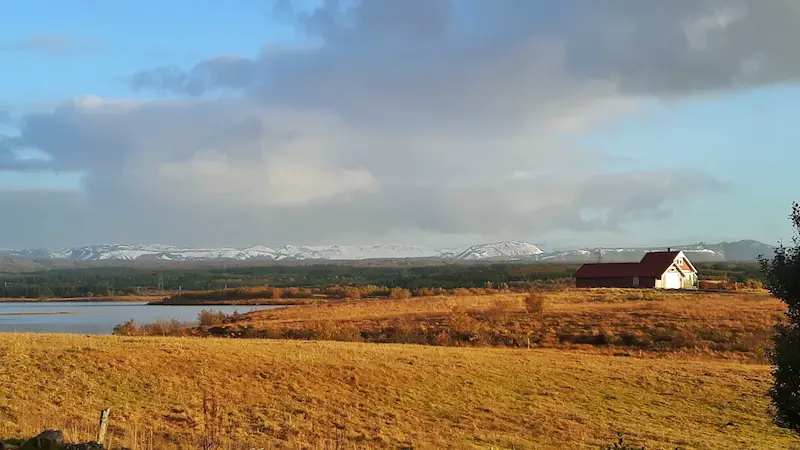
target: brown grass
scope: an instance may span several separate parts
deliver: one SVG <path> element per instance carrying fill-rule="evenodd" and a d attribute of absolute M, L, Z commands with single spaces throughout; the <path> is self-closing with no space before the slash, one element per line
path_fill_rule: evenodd
<path fill-rule="evenodd" d="M 623 433 L 628 441 L 654 449 L 693 448 L 716 449 L 791 448 L 798 440 L 769 423 L 765 393 L 770 383 L 769 367 L 730 361 L 618 357 L 557 350 L 522 350 L 315 342 L 174 338 L 93 337 L 68 335 L 1 334 L 0 347 L 0 437 L 31 436 L 45 427 L 62 428 L 70 440 L 89 439 L 99 410 L 111 406 L 111 446 L 145 449 L 199 448 L 204 438 L 220 440 L 223 448 L 333 448 L 594 449 Z"/>
<path fill-rule="evenodd" d="M 327 339 L 331 336 L 350 341 L 417 343 L 444 345 L 579 347 L 667 352 L 685 351 L 764 361 L 764 351 L 769 346 L 773 325 L 783 312 L 783 305 L 764 291 L 757 290 L 723 293 L 609 289 L 566 289 L 522 294 L 504 294 L 489 296 L 455 296 L 361 301 L 260 311 L 245 315 L 239 320 L 221 327 L 200 329 L 201 333 L 239 337 Z M 460 323 L 458 330 L 453 328 L 454 323 Z"/>

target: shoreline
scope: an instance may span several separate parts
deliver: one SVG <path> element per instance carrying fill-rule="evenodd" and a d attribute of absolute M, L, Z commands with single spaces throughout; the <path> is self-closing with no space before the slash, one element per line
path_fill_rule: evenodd
<path fill-rule="evenodd" d="M 114 297 L 107 296 L 105 297 L 79 297 L 57 298 L 47 298 L 41 299 L 4 297 L 0 297 L 0 304 L 5 303 L 68 303 L 91 302 L 115 302 L 120 303 L 143 302 L 152 302 L 161 297 L 151 296 L 136 296 Z"/>

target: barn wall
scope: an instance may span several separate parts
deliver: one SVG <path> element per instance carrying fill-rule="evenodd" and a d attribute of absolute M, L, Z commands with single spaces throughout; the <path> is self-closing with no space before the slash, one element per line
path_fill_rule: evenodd
<path fill-rule="evenodd" d="M 656 283 L 657 277 L 640 277 L 640 287 L 645 288 L 652 288 L 656 287 Z"/>
<path fill-rule="evenodd" d="M 576 278 L 576 286 L 579 288 L 607 287 L 626 288 L 633 287 L 634 285 L 633 277 L 616 277 L 612 278 Z M 640 277 L 640 286 L 643 280 Z"/>

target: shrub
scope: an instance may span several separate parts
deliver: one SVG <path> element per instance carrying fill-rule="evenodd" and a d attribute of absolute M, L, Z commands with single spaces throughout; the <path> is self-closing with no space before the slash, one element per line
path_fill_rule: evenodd
<path fill-rule="evenodd" d="M 413 295 L 413 296 L 418 297 L 426 297 L 435 295 L 433 290 L 429 288 L 419 288 L 414 290 Z"/>
<path fill-rule="evenodd" d="M 205 326 L 211 326 L 218 325 L 223 323 L 229 318 L 224 312 L 220 311 L 207 310 L 203 309 L 198 314 L 198 321 L 200 325 Z"/>
<path fill-rule="evenodd" d="M 527 295 L 525 298 L 525 305 L 527 312 L 532 313 L 541 313 L 544 311 L 545 303 L 545 296 L 541 292 L 532 290 Z"/>
<path fill-rule="evenodd" d="M 508 317 L 516 308 L 518 304 L 516 302 L 508 300 L 497 300 L 486 310 L 485 315 L 488 320 L 498 322 L 504 322 Z"/>
<path fill-rule="evenodd" d="M 283 290 L 282 297 L 287 298 L 311 298 L 313 295 L 312 291 L 309 289 L 295 287 L 291 287 Z"/>
<path fill-rule="evenodd" d="M 134 320 L 129 320 L 121 324 L 114 326 L 112 333 L 113 335 L 128 336 L 133 336 L 137 334 L 137 327 Z"/>
<path fill-rule="evenodd" d="M 755 279 L 748 279 L 746 283 L 746 287 L 750 289 L 762 289 L 764 288 L 764 284 L 759 280 Z"/>
<path fill-rule="evenodd" d="M 357 287 L 347 287 L 344 292 L 345 298 L 354 299 L 360 299 L 362 294 L 361 290 Z"/>
<path fill-rule="evenodd" d="M 479 338 L 482 327 L 480 322 L 466 313 L 454 312 L 449 317 L 446 325 L 448 329 L 449 338 L 455 341 L 473 342 Z"/>
<path fill-rule="evenodd" d="M 391 290 L 389 294 L 389 298 L 394 299 L 406 299 L 411 297 L 411 292 L 407 289 L 399 288 L 395 288 Z"/>
<path fill-rule="evenodd" d="M 173 319 L 169 321 L 158 321 L 154 323 L 140 326 L 138 331 L 140 335 L 157 336 L 172 336 L 179 335 L 183 332 L 184 325 L 176 319 Z"/>

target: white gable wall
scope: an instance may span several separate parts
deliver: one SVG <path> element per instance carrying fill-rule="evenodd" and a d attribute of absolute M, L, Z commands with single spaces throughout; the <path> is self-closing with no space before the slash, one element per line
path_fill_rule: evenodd
<path fill-rule="evenodd" d="M 696 285 L 697 275 L 692 266 L 689 270 L 681 270 L 678 266 L 677 261 L 683 259 L 688 260 L 683 252 L 679 252 L 675 259 L 668 269 L 663 273 L 660 279 L 656 280 L 656 287 L 664 289 L 674 289 L 691 288 Z"/>

